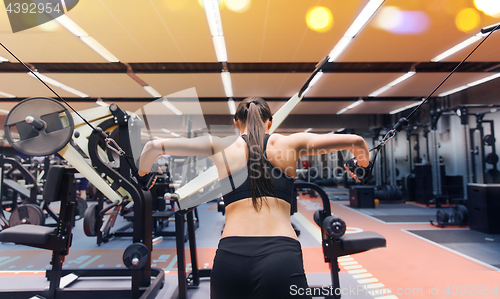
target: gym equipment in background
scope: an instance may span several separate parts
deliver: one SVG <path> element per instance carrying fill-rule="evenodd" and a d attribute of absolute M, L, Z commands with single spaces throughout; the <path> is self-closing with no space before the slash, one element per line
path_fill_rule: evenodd
<path fill-rule="evenodd" d="M 479 231 L 490 234 L 500 234 L 500 184 L 468 184 L 468 202 L 467 202 L 469 214 L 469 223 L 470 229 Z"/>
<path fill-rule="evenodd" d="M 341 290 L 340 287 L 338 257 L 346 255 L 350 255 L 366 251 L 377 248 L 386 247 L 386 241 L 384 237 L 377 233 L 373 232 L 362 232 L 350 234 L 344 234 L 346 230 L 346 225 L 343 220 L 331 214 L 330 202 L 327 195 L 322 188 L 315 184 L 303 182 L 305 183 L 295 183 L 295 188 L 308 189 L 312 189 L 318 193 L 322 201 L 323 209 L 317 210 L 314 215 L 314 221 L 321 227 L 322 241 L 322 245 L 325 262 L 329 264 L 331 275 L 333 288 L 335 291 L 335 295 L 327 298 L 332 298 L 339 299 L 341 292 L 336 292 Z M 309 287 L 314 288 L 314 286 Z"/>
<path fill-rule="evenodd" d="M 117 143 L 109 144 L 99 140 L 102 131 L 96 130 L 97 135 L 91 134 L 93 130 L 88 124 L 92 123 L 97 127 L 106 122 L 112 122 L 119 127 L 124 127 L 120 132 L 120 145 L 126 154 L 131 154 L 129 134 L 138 134 L 138 131 L 129 131 L 128 124 L 137 120 L 114 104 L 107 107 L 99 107 L 79 112 L 87 118 L 73 122 L 73 115 L 78 113 L 69 113 L 56 101 L 51 99 L 38 97 L 24 100 L 14 107 L 7 115 L 4 128 L 6 137 L 10 139 L 17 150 L 28 155 L 47 155 L 57 150 L 60 155 L 85 177 L 116 206 L 123 206 L 133 201 L 134 205 L 134 220 L 133 243 L 141 243 L 148 248 L 149 253 L 152 249 L 152 225 L 148 218 L 152 211 L 151 195 L 149 191 L 145 192 L 132 181 L 130 168 L 126 156 L 119 156 L 120 168 L 118 173 L 112 167 L 113 163 L 108 160 L 110 155 L 105 151 L 113 147 Z M 100 289 L 92 290 L 94 298 L 130 297 L 135 298 L 154 298 L 157 292 L 163 285 L 164 272 L 160 269 L 151 269 L 151 255 L 141 255 L 141 259 L 148 260 L 142 268 L 133 270 L 125 269 L 95 269 L 82 271 L 65 269 L 62 274 L 75 273 L 79 276 L 97 277 L 102 276 L 110 276 L 131 277 L 131 288 L 124 290 L 111 290 Z M 20 136 L 19 141 L 13 140 L 12 135 L 16 131 Z M 91 158 L 92 166 L 85 160 L 82 153 Z M 43 145 L 38 149 L 32 149 L 33 145 L 39 144 Z M 97 228 L 101 227 L 100 223 Z"/>

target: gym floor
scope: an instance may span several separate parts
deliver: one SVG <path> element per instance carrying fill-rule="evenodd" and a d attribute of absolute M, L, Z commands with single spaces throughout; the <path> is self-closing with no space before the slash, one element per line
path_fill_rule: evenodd
<path fill-rule="evenodd" d="M 500 235 L 490 235 L 471 230 L 467 227 L 448 227 L 443 229 L 430 225 L 429 220 L 435 218 L 436 209 L 412 203 L 400 204 L 378 204 L 375 209 L 358 209 L 350 207 L 347 201 L 331 200 L 333 213 L 343 219 L 348 224 L 347 234 L 362 231 L 374 231 L 386 237 L 388 247 L 340 258 L 340 280 L 344 298 L 424 298 L 441 298 L 471 295 L 482 298 L 497 298 L 500 278 Z M 0 289 L 43 289 L 47 284 L 43 271 L 49 267 L 50 252 L 13 244 L 3 243 L 0 247 Z M 313 213 L 321 206 L 319 198 L 301 195 L 298 201 L 298 212 L 292 216 L 292 222 L 300 231 L 299 240 L 302 246 L 305 269 L 309 285 L 320 286 L 331 284 L 328 264 L 324 263 L 319 229 L 313 221 Z M 87 237 L 83 232 L 83 221 L 78 221 L 74 230 L 74 241 L 64 265 L 68 268 L 109 268 L 124 267 L 122 261 L 123 250 L 131 243 L 131 238 L 114 238 L 100 246 L 96 245 L 96 239 Z M 198 207 L 200 225 L 196 232 L 199 264 L 201 268 L 211 268 L 216 249 L 225 220 L 223 215 L 217 211 L 217 203 L 211 202 Z M 165 236 L 162 242 L 153 247 L 153 267 L 161 268 L 166 272 L 165 285 L 156 297 L 160 299 L 176 298 L 177 276 L 177 261 L 174 238 Z M 209 298 L 209 280 L 203 280 L 199 288 L 188 290 L 189 298 L 196 299 Z M 110 285 L 108 280 L 77 282 L 69 287 L 96 288 Z M 126 287 L 129 282 L 114 280 L 110 282 L 119 287 Z M 115 225 L 116 230 L 128 223 L 120 218 Z M 173 229 L 173 223 L 164 229 Z"/>

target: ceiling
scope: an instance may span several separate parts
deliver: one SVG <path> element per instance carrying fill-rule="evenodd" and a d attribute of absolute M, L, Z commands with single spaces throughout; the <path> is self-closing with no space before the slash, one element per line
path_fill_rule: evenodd
<path fill-rule="evenodd" d="M 56 87 L 55 91 L 70 102 L 78 110 L 96 107 L 95 100 L 100 98 L 107 102 L 117 102 L 123 109 L 134 111 L 155 99 L 137 82 L 151 86 L 163 96 L 194 87 L 205 115 L 230 115 L 220 73 L 223 66 L 217 60 L 205 12 L 197 0 L 93 0 L 80 2 L 66 15 L 121 61 L 117 63 L 109 63 L 74 35 L 54 21 L 16 33 L 12 33 L 7 13 L 0 10 L 0 41 L 21 59 L 49 77 L 86 94 L 90 98 L 78 98 L 73 94 Z M 474 8 L 473 0 L 386 0 L 381 9 L 396 7 L 402 11 L 417 12 L 425 17 L 414 24 L 421 32 L 392 33 L 377 26 L 383 16 L 375 15 L 334 63 L 329 63 L 324 75 L 292 113 L 296 115 L 332 115 L 362 97 L 366 102 L 345 114 L 383 114 L 415 102 L 428 95 L 467 54 L 478 42 L 438 63 L 429 63 L 432 58 L 479 32 L 480 28 L 499 22 L 500 18 L 491 17 L 477 10 L 478 23 L 467 32 L 458 31 L 454 20 L 463 8 Z M 248 10 L 240 13 L 232 11 L 222 3 L 220 10 L 228 58 L 227 67 L 230 72 L 235 102 L 247 96 L 259 96 L 270 100 L 273 112 L 299 90 L 314 69 L 315 64 L 328 54 L 340 39 L 369 0 L 251 0 Z M 28 75 L 9 53 L 0 48 L 0 56 L 10 60 L 0 64 L 0 92 L 15 95 L 14 99 L 0 95 L 0 109 L 9 110 L 21 99 L 36 96 L 54 97 L 52 93 L 34 78 Z M 488 76 L 500 68 L 500 34 L 494 34 L 468 59 L 468 66 L 460 69 L 435 93 L 443 92 Z M 306 13 L 315 6 L 327 7 L 333 15 L 333 25 L 325 32 L 312 31 L 306 24 Z M 418 73 L 376 98 L 368 98 L 369 94 L 410 71 L 414 67 Z M 134 72 L 134 76 L 127 75 L 127 67 Z M 343 126 L 337 122 L 331 129 Z"/>

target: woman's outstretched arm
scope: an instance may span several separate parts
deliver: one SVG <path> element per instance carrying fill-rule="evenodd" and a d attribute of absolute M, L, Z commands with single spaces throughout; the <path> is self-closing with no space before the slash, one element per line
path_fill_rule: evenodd
<path fill-rule="evenodd" d="M 150 172 L 152 166 L 160 155 L 166 154 L 174 156 L 211 156 L 220 151 L 226 148 L 237 139 L 237 136 L 231 136 L 223 138 L 214 137 L 208 135 L 194 138 L 185 138 L 165 139 L 153 140 L 146 143 L 140 156 L 139 171 L 139 175 L 143 176 Z"/>
<path fill-rule="evenodd" d="M 296 150 L 299 156 L 312 155 L 318 155 L 343 150 L 349 150 L 356 158 L 359 166 L 366 167 L 369 165 L 369 150 L 367 145 L 363 138 L 357 135 L 347 134 L 324 134 L 302 133 L 289 135 L 285 140 L 289 142 L 290 146 Z"/>

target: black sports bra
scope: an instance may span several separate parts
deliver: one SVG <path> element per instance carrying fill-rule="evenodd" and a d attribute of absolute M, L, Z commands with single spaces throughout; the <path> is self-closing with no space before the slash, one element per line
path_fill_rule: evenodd
<path fill-rule="evenodd" d="M 252 197 L 251 186 L 251 179 L 248 173 L 248 168 L 249 164 L 247 162 L 247 166 L 235 173 L 221 180 L 221 186 L 225 190 L 231 190 L 223 196 L 224 202 L 226 206 L 236 201 L 243 199 Z M 261 190 L 262 196 L 277 197 L 291 203 L 294 187 L 294 179 L 288 176 L 277 168 L 274 167 L 267 158 L 266 149 L 268 140 L 271 135 L 267 134 L 265 135 L 263 151 L 265 160 L 269 167 L 270 167 L 272 179 L 276 188 L 273 194 L 268 193 Z M 247 142 L 247 136 L 245 135 L 240 136 Z"/>

